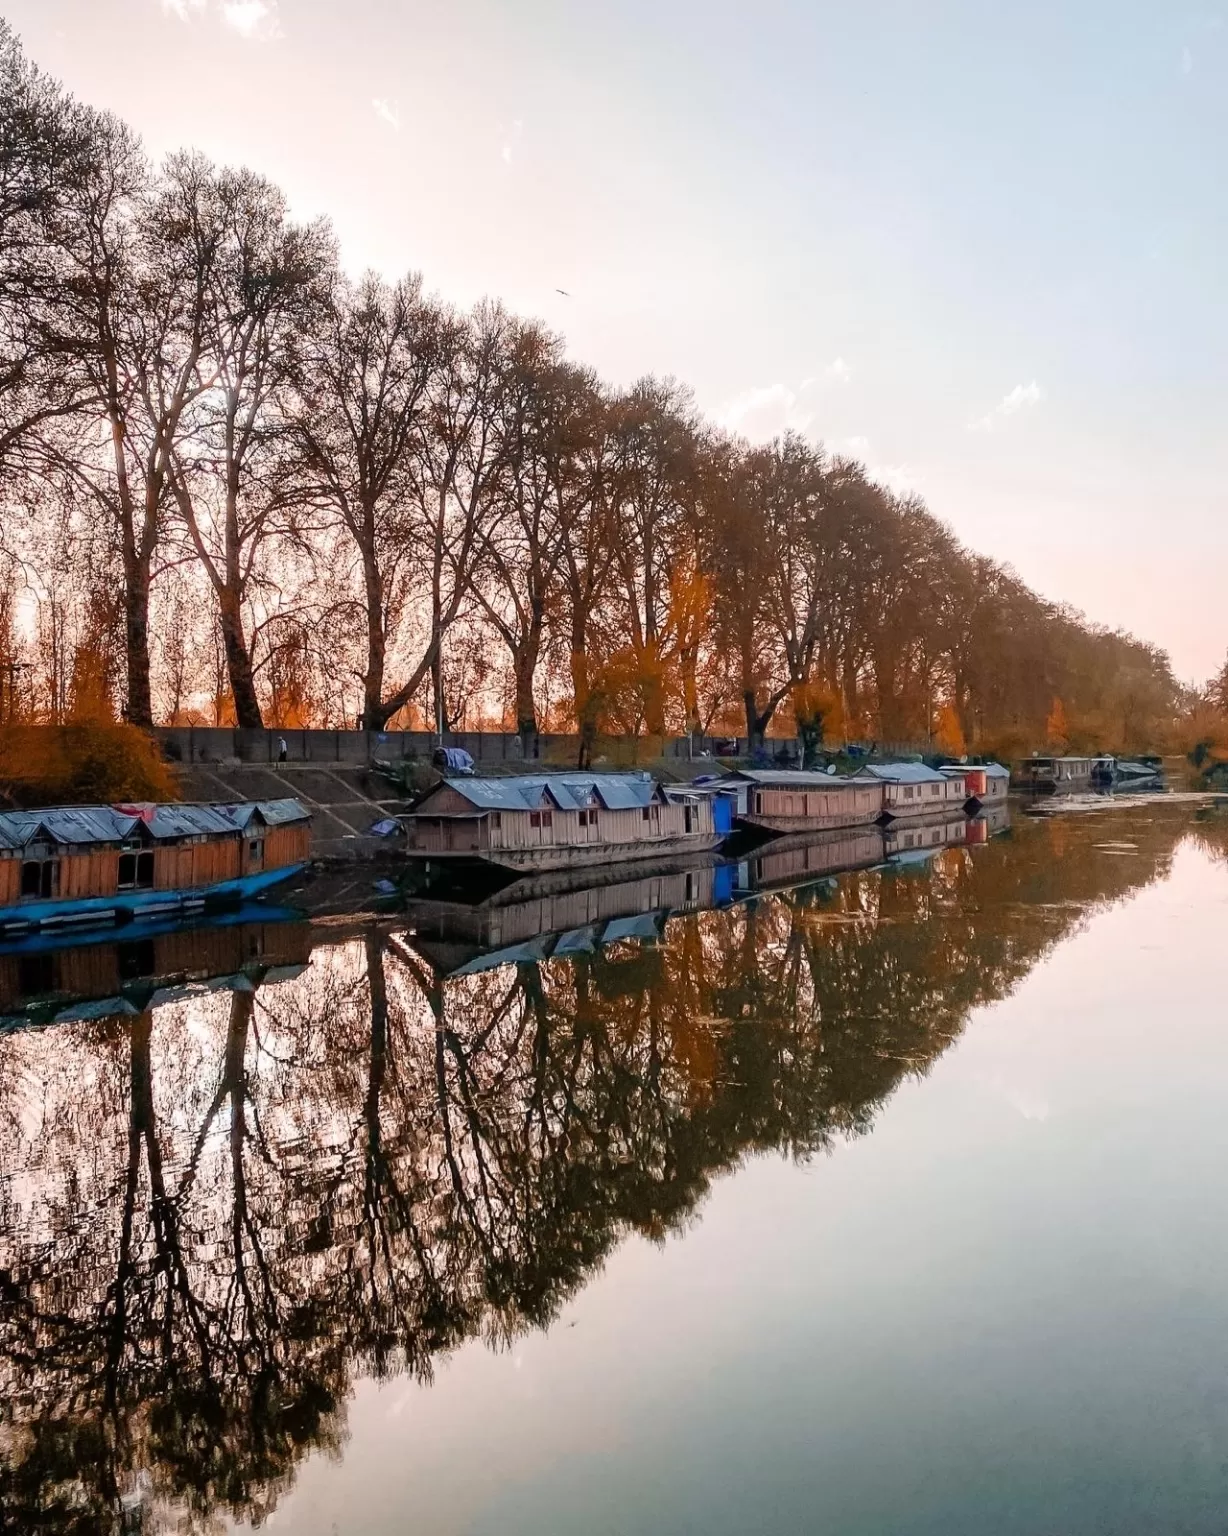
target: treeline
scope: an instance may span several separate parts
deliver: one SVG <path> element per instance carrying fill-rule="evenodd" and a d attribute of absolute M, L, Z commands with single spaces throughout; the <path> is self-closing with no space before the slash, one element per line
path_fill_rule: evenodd
<path fill-rule="evenodd" d="M 567 356 L 559 336 L 488 301 L 465 313 L 428 296 L 419 277 L 347 279 L 328 224 L 295 222 L 278 187 L 248 170 L 221 169 L 190 152 L 153 167 L 124 123 L 74 102 L 24 58 L 12 33 L 0 22 L 0 553 L 0 719 L 72 720 L 123 714 L 134 722 L 479 727 L 657 734 L 675 730 L 921 741 L 1015 752 L 1050 744 L 1143 747 L 1169 728 L 1181 699 L 1164 653 L 1039 598 L 1008 569 L 967 551 L 921 501 L 873 482 L 864 467 L 791 433 L 756 447 L 702 420 L 684 386 L 653 378 L 616 390 Z"/>

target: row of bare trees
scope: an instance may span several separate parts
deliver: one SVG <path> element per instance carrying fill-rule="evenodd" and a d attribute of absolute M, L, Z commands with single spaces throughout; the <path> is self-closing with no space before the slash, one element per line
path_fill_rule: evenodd
<path fill-rule="evenodd" d="M 941 709 L 969 741 L 1038 737 L 1054 701 L 1107 742 L 1143 741 L 1175 711 L 1177 691 L 1163 654 L 1040 600 L 1008 570 L 969 554 L 920 502 L 873 483 L 862 466 L 792 434 L 756 447 L 705 423 L 681 385 L 650 378 L 618 391 L 566 356 L 559 337 L 489 301 L 464 314 L 426 294 L 419 278 L 345 277 L 327 224 L 295 222 L 277 186 L 184 152 L 153 168 L 124 123 L 74 102 L 32 66 L 0 23 L 0 559 L 7 561 L 7 605 L 0 608 L 0 682 L 10 715 L 121 707 L 129 719 L 368 726 L 421 719 L 448 729 L 482 716 L 531 736 L 544 724 L 626 733 L 719 730 L 758 739 L 780 726 L 816 743 L 822 735 L 929 736 Z"/>

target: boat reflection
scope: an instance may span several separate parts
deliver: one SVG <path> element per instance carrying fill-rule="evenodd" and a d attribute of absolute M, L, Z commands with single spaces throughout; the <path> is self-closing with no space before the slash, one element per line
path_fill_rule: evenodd
<path fill-rule="evenodd" d="M 1136 891 L 1165 872 L 1191 822 L 1176 806 L 1131 825 L 1132 857 L 1105 857 L 1103 824 L 1034 820 L 1009 837 L 888 853 L 883 841 L 776 849 L 747 862 L 579 891 L 495 896 L 467 913 L 420 908 L 343 934 L 313 927 L 310 965 L 270 986 L 303 932 L 278 924 L 257 964 L 221 955 L 234 988 L 141 1002 L 119 986 L 125 1012 L 0 1036 L 0 1529 L 65 1533 L 215 1529 L 222 1518 L 267 1519 L 309 1455 L 345 1445 L 347 1401 L 359 1378 L 431 1379 L 437 1361 L 470 1339 L 500 1344 L 549 1321 L 630 1231 L 659 1238 L 685 1227 L 710 1184 L 758 1152 L 807 1157 L 869 1130 L 904 1077 L 925 1072 L 960 1034 L 972 1008 L 1004 996 L 1094 907 Z M 1223 824 L 1197 828 L 1207 847 L 1228 847 Z M 861 867 L 831 873 L 852 852 Z"/>

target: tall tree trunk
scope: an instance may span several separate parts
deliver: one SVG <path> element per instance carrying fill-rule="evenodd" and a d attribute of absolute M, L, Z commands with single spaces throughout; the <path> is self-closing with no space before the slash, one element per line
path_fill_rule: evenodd
<path fill-rule="evenodd" d="M 688 645 L 680 653 L 680 663 L 686 728 L 693 740 L 697 740 L 703 734 L 699 713 L 697 671 L 697 647 Z"/>
<path fill-rule="evenodd" d="M 362 725 L 365 730 L 382 730 L 388 717 L 383 712 L 383 694 L 386 660 L 386 643 L 383 618 L 383 589 L 381 576 L 373 551 L 364 550 L 363 560 L 367 626 L 367 664 L 364 677 L 364 701 Z"/>
<path fill-rule="evenodd" d="M 244 634 L 242 616 L 239 601 L 232 591 L 224 591 L 219 594 L 220 604 L 220 621 L 237 724 L 244 729 L 263 729 L 263 720 L 255 688 L 251 659 Z"/>
<path fill-rule="evenodd" d="M 570 666 L 573 686 L 574 710 L 579 735 L 578 768 L 585 769 L 591 767 L 597 732 L 597 701 L 591 687 L 585 632 L 582 625 L 573 626 Z"/>
<path fill-rule="evenodd" d="M 761 712 L 758 708 L 753 689 L 747 689 L 743 695 L 749 755 L 753 757 L 764 750 L 766 735 L 766 730 L 775 711 L 775 704 L 771 703 Z"/>
<path fill-rule="evenodd" d="M 149 644 L 149 618 L 150 576 L 149 561 L 134 552 L 125 556 L 125 588 L 124 597 L 126 684 L 125 718 L 136 725 L 149 729 L 153 726 Z"/>
<path fill-rule="evenodd" d="M 797 719 L 797 728 L 802 750 L 802 768 L 815 767 L 822 744 L 823 734 L 823 716 L 820 709 L 798 710 Z"/>
<path fill-rule="evenodd" d="M 517 731 L 520 737 L 523 758 L 528 759 L 537 756 L 538 725 L 535 707 L 534 684 L 540 656 L 543 616 L 535 606 L 528 630 L 513 652 L 513 662 Z"/>

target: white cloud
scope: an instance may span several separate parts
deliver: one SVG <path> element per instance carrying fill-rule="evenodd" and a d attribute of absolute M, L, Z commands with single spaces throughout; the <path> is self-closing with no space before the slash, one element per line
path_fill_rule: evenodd
<path fill-rule="evenodd" d="M 399 131 L 401 125 L 399 107 L 382 98 L 373 98 L 371 105 L 377 117 L 395 131 Z"/>
<path fill-rule="evenodd" d="M 813 419 L 813 414 L 802 407 L 801 393 L 782 383 L 748 389 L 728 402 L 718 414 L 723 423 L 732 430 L 754 441 L 765 441 L 788 429 L 805 432 Z"/>
<path fill-rule="evenodd" d="M 270 39 L 282 36 L 277 12 L 278 0 L 161 0 L 162 10 L 184 22 L 209 14 L 217 15 L 224 24 L 246 39 Z"/>
<path fill-rule="evenodd" d="M 782 382 L 752 388 L 733 398 L 717 414 L 719 419 L 732 430 L 755 441 L 767 440 L 786 430 L 808 433 L 816 421 L 816 395 L 825 386 L 848 383 L 853 373 L 841 356 L 822 368 L 821 374 L 804 377 L 796 387 Z"/>
<path fill-rule="evenodd" d="M 1033 408 L 1045 398 L 1043 390 L 1034 379 L 1029 383 L 1016 385 L 995 407 L 983 416 L 969 422 L 970 430 L 990 431 L 1000 422 L 1009 418 L 1026 409 Z"/>
<path fill-rule="evenodd" d="M 276 11 L 277 0 L 222 0 L 221 12 L 224 23 L 245 38 L 272 38 L 280 35 L 280 28 Z"/>
<path fill-rule="evenodd" d="M 517 118 L 511 121 L 510 128 L 507 124 L 501 123 L 497 126 L 501 141 L 500 148 L 500 157 L 505 164 L 512 164 L 523 135 L 524 123 L 523 119 Z"/>

